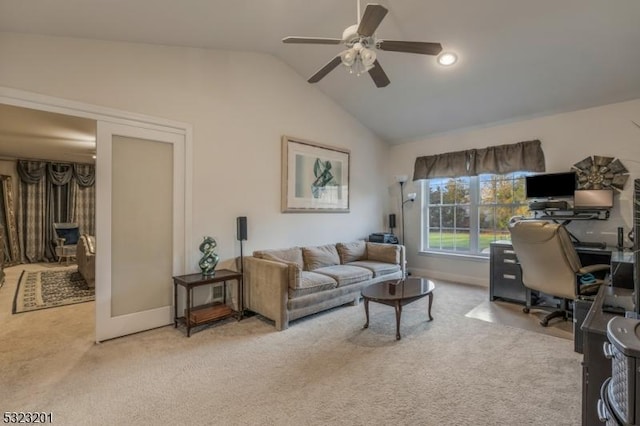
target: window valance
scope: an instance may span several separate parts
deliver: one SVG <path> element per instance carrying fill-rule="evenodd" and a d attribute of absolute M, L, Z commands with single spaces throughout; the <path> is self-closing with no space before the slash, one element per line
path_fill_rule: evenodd
<path fill-rule="evenodd" d="M 517 171 L 544 172 L 546 167 L 540 140 L 533 140 L 509 144 L 489 147 L 481 149 L 475 149 L 418 157 L 415 162 L 413 180 L 437 178 L 468 176 L 475 176 L 481 174 L 505 174 Z"/>
<path fill-rule="evenodd" d="M 22 181 L 28 184 L 36 184 L 46 175 L 49 182 L 55 185 L 67 185 L 73 177 L 82 188 L 95 185 L 95 166 L 88 164 L 64 163 L 23 160 L 17 160 L 17 171 Z"/>

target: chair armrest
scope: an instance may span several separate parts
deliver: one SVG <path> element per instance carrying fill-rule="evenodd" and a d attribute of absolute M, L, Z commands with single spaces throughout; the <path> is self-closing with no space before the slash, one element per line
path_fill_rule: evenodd
<path fill-rule="evenodd" d="M 66 239 L 61 237 L 56 237 L 56 243 L 58 247 L 63 246 Z"/>
<path fill-rule="evenodd" d="M 585 266 L 579 269 L 578 272 L 579 275 L 582 275 L 599 271 L 609 270 L 610 269 L 610 265 L 604 264 L 594 264 L 596 265 L 591 265 Z"/>

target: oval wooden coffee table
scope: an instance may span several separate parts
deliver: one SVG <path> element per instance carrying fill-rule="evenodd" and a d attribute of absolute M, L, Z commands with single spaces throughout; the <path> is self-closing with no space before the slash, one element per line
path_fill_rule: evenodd
<path fill-rule="evenodd" d="M 364 328 L 368 328 L 369 324 L 369 302 L 371 301 L 395 307 L 396 319 L 396 339 L 401 340 L 400 329 L 402 306 L 406 305 L 429 295 L 428 308 L 428 315 L 429 321 L 433 320 L 431 313 L 433 298 L 434 283 L 430 280 L 423 278 L 407 278 L 405 279 L 385 281 L 365 287 L 362 291 L 362 295 L 364 302 L 366 321 Z"/>

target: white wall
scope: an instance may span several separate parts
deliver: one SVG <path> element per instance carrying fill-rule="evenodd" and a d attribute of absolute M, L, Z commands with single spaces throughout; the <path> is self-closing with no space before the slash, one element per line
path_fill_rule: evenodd
<path fill-rule="evenodd" d="M 485 128 L 460 131 L 392 147 L 387 186 L 391 189 L 391 210 L 399 211 L 398 185 L 393 182 L 393 174 L 412 174 L 415 157 L 466 149 L 513 143 L 533 139 L 540 139 L 545 155 L 547 172 L 569 171 L 573 164 L 591 155 L 598 155 L 619 158 L 631 174 L 623 192 L 616 196 L 610 219 L 606 221 L 575 221 L 567 226 L 578 238 L 587 241 L 603 241 L 615 246 L 617 239 L 617 226 L 624 226 L 625 234 L 631 229 L 632 217 L 632 206 L 631 199 L 633 179 L 640 178 L 640 130 L 632 121 L 640 124 L 640 99 L 636 100 Z M 418 255 L 420 240 L 420 197 L 414 205 L 405 204 L 406 235 L 408 250 L 408 263 L 410 270 L 436 278 L 488 285 L 489 277 L 488 259 L 483 261 L 459 259 L 434 255 Z M 420 182 L 408 182 L 406 192 L 420 192 Z"/>
<path fill-rule="evenodd" d="M 191 271 L 197 271 L 198 245 L 204 234 L 217 238 L 220 257 L 224 260 L 239 255 L 239 245 L 236 238 L 236 216 L 247 216 L 249 236 L 244 253 L 257 249 L 328 243 L 362 238 L 382 228 L 388 200 L 384 191 L 385 179 L 376 171 L 383 170 L 388 159 L 389 147 L 317 89 L 276 58 L 262 54 L 147 45 L 0 33 L 0 85 L 76 101 L 189 123 L 193 125 L 193 247 L 191 253 Z M 280 214 L 280 141 L 283 134 L 351 150 L 351 212 L 347 214 Z"/>

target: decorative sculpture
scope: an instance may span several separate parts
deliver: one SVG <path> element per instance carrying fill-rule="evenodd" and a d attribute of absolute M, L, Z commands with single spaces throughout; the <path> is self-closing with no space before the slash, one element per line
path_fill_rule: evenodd
<path fill-rule="evenodd" d="M 629 178 L 628 171 L 617 158 L 610 157 L 598 156 L 594 155 L 593 157 L 588 157 L 577 163 L 571 167 L 576 170 L 578 181 L 578 189 L 604 189 L 611 188 L 619 191 L 623 189 L 624 185 Z"/>
<path fill-rule="evenodd" d="M 199 266 L 201 269 L 203 275 L 214 275 L 216 266 L 219 261 L 219 256 L 215 252 L 217 245 L 216 241 L 211 237 L 205 235 L 203 242 L 199 245 L 199 250 L 204 254 L 199 262 Z"/>

